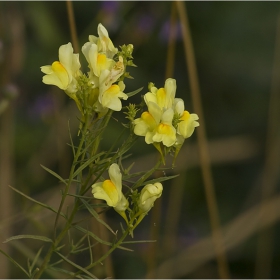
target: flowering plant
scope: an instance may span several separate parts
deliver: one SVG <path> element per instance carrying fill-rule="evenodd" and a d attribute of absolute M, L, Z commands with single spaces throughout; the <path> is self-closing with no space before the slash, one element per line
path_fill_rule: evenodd
<path fill-rule="evenodd" d="M 28 271 L 14 261 L 30 278 L 40 278 L 43 274 L 54 270 L 59 271 L 59 263 L 63 260 L 73 267 L 73 271 L 62 271 L 73 277 L 85 277 L 96 278 L 89 270 L 102 262 L 105 258 L 117 248 L 121 248 L 125 239 L 129 234 L 132 238 L 134 231 L 151 209 L 158 198 L 162 195 L 163 187 L 162 182 L 175 176 L 166 176 L 153 179 L 149 179 L 155 171 L 160 170 L 160 166 L 165 163 L 165 158 L 167 154 L 173 155 L 175 159 L 186 138 L 190 137 L 198 125 L 198 116 L 185 110 L 184 101 L 176 96 L 176 79 L 168 78 L 162 88 L 157 88 L 151 82 L 148 87 L 148 91 L 143 97 L 144 103 L 123 105 L 130 97 L 140 92 L 143 88 L 130 92 L 126 92 L 125 79 L 131 77 L 126 67 L 135 66 L 133 62 L 133 46 L 129 44 L 116 48 L 111 40 L 105 27 L 100 23 L 97 30 L 98 36 L 89 35 L 89 41 L 82 46 L 82 52 L 86 59 L 89 70 L 86 74 L 82 72 L 78 54 L 73 53 L 73 48 L 71 43 L 63 45 L 59 48 L 59 60 L 54 62 L 50 65 L 42 66 L 41 70 L 44 74 L 43 83 L 57 86 L 74 100 L 80 113 L 79 137 L 79 143 L 75 145 L 70 135 L 73 156 L 73 162 L 67 179 L 46 167 L 42 167 L 54 176 L 65 186 L 58 209 L 52 208 L 26 195 L 15 189 L 14 190 L 36 203 L 56 213 L 52 238 L 32 235 L 24 236 L 15 236 L 6 241 L 22 238 L 31 238 L 51 243 L 49 249 L 42 258 L 40 249 Z M 146 144 L 153 144 L 160 154 L 160 158 L 152 169 L 136 173 L 130 173 L 131 167 L 123 168 L 122 161 L 139 137 L 144 135 Z M 129 135 L 121 145 L 116 148 L 114 142 L 109 150 L 105 151 L 100 150 L 100 142 L 114 111 L 123 111 L 129 123 L 123 124 L 125 129 L 129 131 Z M 71 255 L 77 252 L 77 247 L 81 245 L 86 237 L 91 238 L 95 241 L 109 246 L 108 251 L 97 260 L 91 259 L 85 266 L 81 266 L 71 260 Z M 111 242 L 104 241 L 86 228 L 81 226 L 75 218 L 77 213 L 85 208 L 96 220 L 112 232 L 115 239 Z M 122 228 L 121 236 L 99 217 L 100 208 L 104 210 L 112 208 L 122 217 L 125 224 Z M 67 196 L 74 197 L 73 207 L 66 213 L 62 211 Z M 64 256 L 61 251 L 68 235 L 74 244 Z M 81 233 L 82 237 L 77 241 L 70 233 L 70 229 L 74 229 Z M 90 255 L 91 245 L 90 240 L 87 245 L 83 245 L 83 251 L 88 250 Z M 76 194 L 70 194 L 69 190 L 73 184 L 76 188 Z M 97 204 L 93 203 L 94 198 L 101 201 Z M 53 259 L 55 254 L 59 257 L 59 261 Z M 108 173 L 108 180 L 102 177 Z"/>

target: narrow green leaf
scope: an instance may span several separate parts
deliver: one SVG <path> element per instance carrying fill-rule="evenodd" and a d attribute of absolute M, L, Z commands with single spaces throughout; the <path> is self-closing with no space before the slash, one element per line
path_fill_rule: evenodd
<path fill-rule="evenodd" d="M 11 237 L 7 239 L 2 243 L 6 243 L 13 240 L 24 239 L 34 239 L 52 243 L 53 241 L 51 239 L 44 236 L 30 235 L 19 235 Z"/>
<path fill-rule="evenodd" d="M 100 238 L 91 232 L 81 227 L 76 225 L 76 226 L 73 227 L 80 231 L 84 233 L 88 234 L 100 243 L 105 245 L 112 246 L 112 243 L 105 241 Z"/>
<path fill-rule="evenodd" d="M 113 246 L 113 243 L 108 242 L 101 239 L 97 236 L 91 232 L 79 226 L 74 226 L 75 229 L 76 227 L 76 229 L 88 234 L 100 243 L 105 244 L 103 245 L 107 245 L 111 247 Z M 126 248 L 122 246 L 118 246 L 118 249 L 121 249 L 127 251 L 133 251 L 132 249 Z"/>
<path fill-rule="evenodd" d="M 58 252 L 55 253 L 57 254 L 64 260 L 68 263 L 70 264 L 81 271 L 84 272 L 84 273 L 92 278 L 97 279 L 97 277 L 92 274 L 88 271 L 82 267 L 71 261 Z"/>
<path fill-rule="evenodd" d="M 20 194 L 29 200 L 49 210 L 55 213 L 57 213 L 57 211 L 51 207 L 34 199 L 25 194 L 20 191 L 9 185 L 10 188 L 12 189 L 16 192 Z M 65 218 L 65 215 L 62 213 L 60 213 L 61 216 Z"/>
<path fill-rule="evenodd" d="M 142 184 L 138 185 L 138 187 L 141 186 L 149 184 L 153 184 L 157 182 L 161 182 L 175 178 L 179 176 L 179 174 L 170 176 L 164 177 L 162 177 L 158 178 L 143 182 Z"/>
<path fill-rule="evenodd" d="M 73 155 L 75 158 L 75 146 L 74 146 L 71 134 L 70 126 L 70 122 L 68 120 L 68 128 L 69 136 L 71 144 L 72 145 L 70 145 L 72 149 Z"/>
<path fill-rule="evenodd" d="M 62 182 L 66 185 L 67 185 L 66 181 L 59 175 L 57 173 L 46 167 L 41 164 L 40 164 L 42 168 L 51 174 Z"/>
<path fill-rule="evenodd" d="M 148 243 L 157 242 L 157 240 L 139 240 L 137 241 L 126 241 L 122 242 L 122 244 L 126 244 L 141 243 Z"/>
<path fill-rule="evenodd" d="M 29 273 L 19 264 L 11 257 L 3 251 L 0 249 L 0 252 L 4 255 L 16 266 L 20 269 L 29 277 L 30 277 Z"/>
<path fill-rule="evenodd" d="M 74 172 L 73 177 L 74 178 L 84 169 L 92 163 L 92 162 L 105 153 L 106 152 L 101 152 L 103 153 L 100 153 L 92 157 L 83 164 Z"/>
<path fill-rule="evenodd" d="M 144 87 L 142 87 L 134 91 L 127 93 L 125 94 L 128 95 L 128 97 L 134 96 L 135 95 L 141 91 Z"/>
<path fill-rule="evenodd" d="M 86 236 L 89 238 L 87 238 L 89 246 L 88 249 L 89 249 L 90 257 L 90 263 L 93 263 L 93 259 L 91 247 L 92 247 L 90 240 L 89 235 Z"/>
<path fill-rule="evenodd" d="M 77 275 L 76 273 L 66 270 L 56 267 L 51 266 L 47 268 L 49 269 L 47 270 L 51 270 L 56 271 L 60 273 L 65 273 L 63 274 L 71 275 L 74 280 L 74 278 L 85 279 L 91 279 L 91 277 L 81 275 Z"/>
<path fill-rule="evenodd" d="M 115 235 L 117 234 L 111 229 L 111 228 L 108 224 L 101 219 L 100 220 L 99 216 L 96 211 L 92 208 L 90 204 L 87 203 L 84 199 L 80 199 L 84 205 L 85 205 L 88 210 L 94 217 L 97 221 L 103 225 Z"/>
<path fill-rule="evenodd" d="M 31 266 L 30 267 L 30 271 L 31 273 L 33 269 L 37 262 L 43 248 L 42 246 L 37 253 L 33 261 Z"/>

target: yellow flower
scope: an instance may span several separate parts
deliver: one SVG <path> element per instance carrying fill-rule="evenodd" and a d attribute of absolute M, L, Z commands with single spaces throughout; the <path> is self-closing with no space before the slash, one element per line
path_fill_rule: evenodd
<path fill-rule="evenodd" d="M 148 102 L 147 107 L 148 105 L 148 111 L 143 112 L 140 118 L 135 119 L 134 122 L 135 126 L 134 129 L 134 133 L 139 136 L 145 136 L 145 142 L 148 144 L 154 143 L 153 138 L 154 134 L 157 127 L 159 125 L 162 113 L 161 110 L 157 104 L 153 102 Z"/>
<path fill-rule="evenodd" d="M 190 114 L 188 111 L 184 110 L 184 103 L 182 99 L 175 99 L 175 112 L 179 115 L 180 119 L 179 118 L 180 122 L 178 123 L 177 132 L 178 134 L 184 137 L 184 139 L 188 138 L 189 137 L 193 134 L 195 127 L 199 127 L 199 123 L 197 121 L 199 118 L 197 114 Z"/>
<path fill-rule="evenodd" d="M 89 36 L 89 41 L 96 44 L 98 47 L 98 52 L 104 53 L 108 58 L 113 58 L 113 57 L 118 51 L 118 49 L 114 47 L 114 46 L 110 38 L 109 37 L 108 32 L 104 26 L 100 23 L 99 24 L 97 30 L 99 37 L 92 35 Z"/>
<path fill-rule="evenodd" d="M 165 81 L 165 84 L 164 88 L 160 88 L 158 89 L 155 87 L 151 87 L 151 92 L 146 93 L 144 97 L 146 104 L 151 101 L 152 102 L 156 103 L 161 109 L 165 109 L 172 108 L 173 106 L 176 90 L 176 80 L 171 78 L 169 78 Z"/>
<path fill-rule="evenodd" d="M 126 221 L 127 223 L 127 218 L 125 212 L 129 204 L 122 192 L 122 175 L 121 173 L 118 165 L 114 163 L 110 167 L 108 172 L 109 174 L 110 179 L 106 180 L 102 182 L 96 183 L 92 185 L 92 193 L 95 198 L 105 200 L 108 206 L 113 207 Z"/>
<path fill-rule="evenodd" d="M 141 191 L 140 196 L 138 202 L 139 211 L 143 213 L 145 213 L 149 212 L 154 205 L 155 200 L 161 196 L 163 188 L 161 183 L 155 183 L 153 184 L 149 184 L 144 187 Z"/>
<path fill-rule="evenodd" d="M 108 70 L 103 70 L 99 78 L 99 97 L 98 99 L 100 104 L 105 108 L 109 108 L 115 111 L 120 111 L 122 108 L 122 104 L 120 100 L 121 99 L 127 100 L 128 96 L 122 91 L 125 89 L 125 84 L 121 81 L 117 84 L 112 84 L 112 79 L 111 72 Z"/>
<path fill-rule="evenodd" d="M 57 86 L 61 89 L 67 91 L 68 94 L 73 98 L 72 94 L 76 91 L 76 86 L 77 82 L 75 78 L 80 74 L 79 68 L 81 67 L 79 60 L 79 54 L 73 54 L 72 43 L 65 44 L 67 45 L 62 45 L 59 49 L 59 61 L 54 62 L 50 65 L 42 66 L 41 71 L 46 74 L 43 78 L 43 83 Z"/>
<path fill-rule="evenodd" d="M 156 131 L 152 139 L 155 142 L 162 142 L 165 146 L 169 147 L 174 145 L 176 141 L 176 129 L 173 127 L 172 122 L 174 114 L 174 113 L 173 109 L 169 108 L 162 115 L 161 119 L 161 123 L 157 126 Z"/>
<path fill-rule="evenodd" d="M 83 45 L 82 50 L 83 53 L 89 65 L 89 67 L 93 74 L 97 77 L 99 77 L 102 71 L 107 69 L 111 69 L 113 66 L 115 62 L 111 59 L 106 56 L 106 54 L 98 52 L 98 47 L 95 43 L 88 42 Z"/>

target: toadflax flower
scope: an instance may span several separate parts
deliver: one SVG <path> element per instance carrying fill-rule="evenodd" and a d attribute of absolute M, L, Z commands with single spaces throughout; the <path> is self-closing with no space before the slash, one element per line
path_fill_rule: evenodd
<path fill-rule="evenodd" d="M 138 206 L 138 212 L 136 216 L 139 218 L 137 220 L 133 227 L 134 229 L 140 223 L 145 216 L 151 209 L 154 205 L 155 200 L 161 196 L 162 195 L 163 187 L 161 183 L 157 182 L 158 183 L 150 184 L 146 185 L 141 191 L 139 198 L 137 202 Z"/>
<path fill-rule="evenodd" d="M 153 139 L 154 142 L 162 142 L 166 147 L 170 147 L 174 145 L 176 141 L 176 129 L 173 127 L 172 122 L 174 114 L 173 108 L 169 108 L 163 113 L 161 118 L 161 122 L 157 127 L 154 135 L 152 139 Z"/>
<path fill-rule="evenodd" d="M 153 102 L 149 102 L 147 103 L 148 109 L 148 111 L 143 112 L 140 118 L 135 119 L 134 122 L 135 126 L 134 129 L 134 133 L 139 136 L 145 136 L 145 141 L 148 145 L 154 142 L 153 139 L 157 126 L 159 125 L 162 114 L 160 107 L 155 103 Z"/>
<path fill-rule="evenodd" d="M 164 88 L 157 89 L 156 87 L 152 86 L 150 90 L 152 90 L 151 91 L 145 94 L 144 98 L 146 103 L 151 101 L 157 104 L 161 109 L 165 109 L 172 108 L 174 101 L 176 90 L 176 80 L 171 78 L 168 78 L 165 82 L 165 84 Z"/>
<path fill-rule="evenodd" d="M 180 135 L 184 137 L 184 139 L 188 138 L 193 134 L 195 127 L 199 127 L 199 123 L 197 121 L 199 118 L 197 114 L 190 114 L 188 111 L 184 110 L 184 103 L 182 99 L 176 98 L 175 101 L 175 112 L 178 114 L 180 122 L 178 123 L 177 132 Z"/>
<path fill-rule="evenodd" d="M 59 61 L 54 62 L 50 65 L 42 66 L 41 71 L 46 74 L 43 78 L 43 83 L 56 86 L 65 91 L 71 96 L 76 90 L 76 82 L 77 84 L 76 77 L 81 74 L 79 70 L 81 66 L 79 60 L 79 54 L 74 54 L 72 44 L 68 43 L 69 44 L 63 45 L 59 49 Z"/>
<path fill-rule="evenodd" d="M 103 53 L 109 58 L 113 58 L 114 56 L 118 51 L 118 49 L 114 47 L 114 46 L 110 38 L 109 37 L 108 32 L 104 26 L 100 23 L 99 24 L 97 30 L 99 37 L 92 35 L 89 36 L 89 41 L 96 44 L 98 47 L 98 52 Z"/>
<path fill-rule="evenodd" d="M 163 187 L 161 183 L 157 182 L 158 183 L 150 184 L 146 185 L 141 191 L 140 196 L 138 202 L 139 212 L 144 213 L 146 213 L 150 211 L 150 210 L 154 205 L 155 200 L 161 196 L 162 195 Z"/>
<path fill-rule="evenodd" d="M 123 194 L 122 191 L 122 175 L 121 173 L 118 165 L 114 163 L 109 167 L 109 171 L 108 171 L 110 179 L 104 180 L 106 181 L 96 183 L 92 185 L 92 193 L 95 198 L 105 200 L 108 206 L 113 207 L 126 221 L 128 223 L 125 211 L 129 205 L 127 200 Z"/>

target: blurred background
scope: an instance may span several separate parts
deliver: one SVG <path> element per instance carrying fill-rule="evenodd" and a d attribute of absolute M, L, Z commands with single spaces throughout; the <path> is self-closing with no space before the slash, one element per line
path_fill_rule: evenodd
<path fill-rule="evenodd" d="M 156 240 L 158 242 L 128 245 L 134 252 L 116 250 L 104 264 L 92 272 L 100 278 L 280 278 L 280 211 L 279 178 L 280 154 L 279 150 L 280 90 L 280 2 L 261 2 L 194 1 L 181 2 L 182 7 L 170 1 L 73 1 L 72 5 L 74 13 L 81 61 L 84 71 L 88 69 L 80 49 L 90 35 L 97 35 L 97 26 L 99 22 L 105 26 L 115 46 L 132 43 L 134 47 L 134 63 L 139 67 L 127 69 L 135 79 L 126 81 L 126 93 L 144 86 L 142 92 L 122 104 L 140 103 L 140 95 L 146 94 L 149 81 L 162 88 L 166 78 L 171 77 L 177 80 L 177 97 L 184 98 L 186 110 L 196 114 L 197 103 L 201 111 L 201 125 L 185 143 L 177 159 L 175 168 L 165 174 L 181 176 L 164 183 L 163 195 L 156 203 L 154 208 L 135 231 L 135 240 Z M 51 234 L 54 216 L 10 189 L 9 185 L 38 200 L 58 208 L 61 188 L 56 179 L 41 168 L 40 163 L 67 178 L 72 159 L 69 143 L 68 122 L 74 140 L 78 127 L 78 112 L 73 101 L 57 88 L 43 84 L 40 66 L 49 64 L 58 59 L 58 47 L 72 41 L 66 1 L 27 2 L 0 1 L 0 248 L 11 255 L 23 266 L 27 267 L 26 256 L 32 260 L 41 243 L 28 240 L 19 240 L 1 244 L 7 237 L 20 234 Z M 131 162 L 135 162 L 135 170 L 145 170 L 155 163 L 158 155 L 153 147 L 145 144 L 144 139 L 140 138 L 132 151 L 132 156 L 123 164 L 127 168 Z M 20 270 L 0 255 L 0 278 L 24 278 Z M 121 123 L 113 120 L 102 142 L 102 148 L 107 149 L 121 127 Z M 196 69 L 186 63 L 192 58 L 186 55 L 184 39 L 188 30 L 194 52 Z M 106 214 L 107 221 L 115 230 L 119 229 L 120 217 L 111 209 Z M 197 74 L 200 89 L 193 93 L 190 73 Z M 64 274 L 46 274 L 44 278 L 65 278 Z M 200 93 L 199 103 L 194 102 L 195 95 Z M 123 115 L 116 112 L 115 117 L 122 121 Z M 96 249 L 97 256 L 105 248 Z M 85 258 L 80 260 L 86 265 L 89 260 Z"/>

